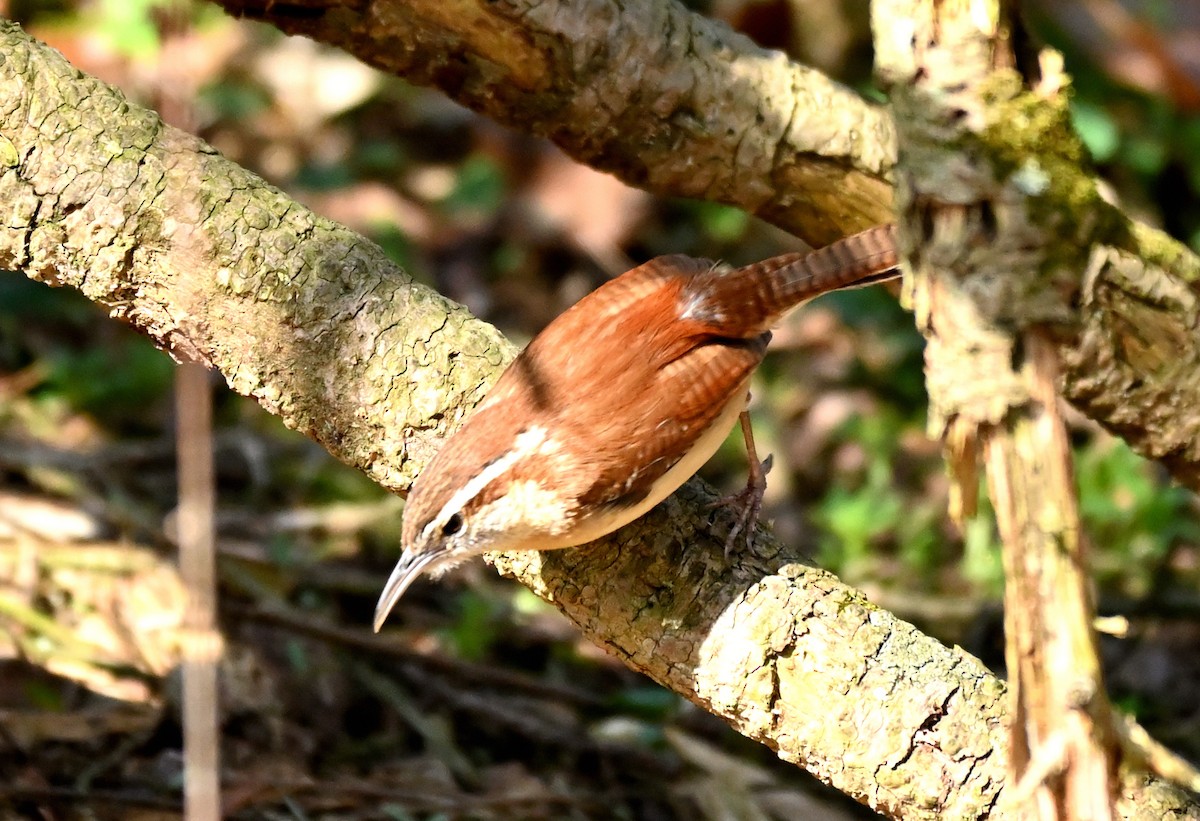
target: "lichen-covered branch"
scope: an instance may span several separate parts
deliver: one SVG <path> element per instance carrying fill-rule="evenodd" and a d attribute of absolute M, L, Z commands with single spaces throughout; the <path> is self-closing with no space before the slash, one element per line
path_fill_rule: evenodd
<path fill-rule="evenodd" d="M 402 491 L 457 417 L 478 398 L 512 350 L 498 333 L 430 290 L 416 287 L 379 249 L 343 227 L 320 218 L 184 132 L 165 126 L 153 112 L 137 108 L 103 83 L 80 74 L 53 51 L 29 41 L 15 25 L 4 23 L 0 35 L 0 197 L 7 215 L 0 227 L 0 266 L 55 285 L 71 285 L 145 333 L 178 358 L 218 368 L 237 392 L 257 398 L 266 408 L 389 488 Z"/>
<path fill-rule="evenodd" d="M 269 22 L 284 31 L 339 46 L 365 62 L 419 84 L 436 87 L 460 103 L 502 123 L 549 138 L 575 159 L 660 194 L 693 197 L 732 204 L 770 220 L 817 246 L 891 218 L 891 188 L 886 179 L 895 140 L 887 112 L 810 68 L 799 66 L 675 2 L 659 0 L 403 0 L 215 0 L 231 14 Z"/>
<path fill-rule="evenodd" d="M 714 496 L 693 482 L 659 507 L 597 547 L 542 553 L 513 553 L 498 557 L 497 565 L 561 608 L 590 638 L 633 667 L 698 704 L 840 790 L 894 819 L 980 818 L 989 816 L 1001 790 L 1007 743 L 1003 729 L 1004 686 L 970 656 L 926 636 L 767 537 L 757 537 L 753 553 L 740 551 L 731 564 L 723 558 L 723 533 L 712 533 L 708 507 Z"/>

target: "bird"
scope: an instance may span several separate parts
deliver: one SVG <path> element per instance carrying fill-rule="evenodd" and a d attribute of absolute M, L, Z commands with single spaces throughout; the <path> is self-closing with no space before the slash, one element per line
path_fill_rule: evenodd
<path fill-rule="evenodd" d="M 750 453 L 751 476 L 746 490 L 733 500 L 746 508 L 738 522 L 749 534 L 761 500 L 770 459 L 758 462 L 746 412 L 751 375 L 764 358 L 772 327 L 789 311 L 823 293 L 893 279 L 900 274 L 895 225 L 879 225 L 812 251 L 786 254 L 738 268 L 680 254 L 657 257 L 601 285 L 551 322 L 512 362 L 461 427 L 450 436 L 413 483 L 405 507 L 401 538 L 403 551 L 380 596 L 373 619 L 376 633 L 412 581 L 426 573 L 436 576 L 467 559 L 489 551 L 561 549 L 591 543 L 641 516 L 677 489 L 710 458 L 740 418 Z"/>

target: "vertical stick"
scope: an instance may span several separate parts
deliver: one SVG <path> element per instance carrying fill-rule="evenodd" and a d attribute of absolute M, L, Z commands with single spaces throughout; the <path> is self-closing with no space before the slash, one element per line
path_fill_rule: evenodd
<path fill-rule="evenodd" d="M 183 663 L 183 700 L 185 811 L 186 821 L 216 821 L 220 816 L 218 723 L 217 718 L 217 666 L 222 650 L 222 639 L 216 628 L 216 601 L 214 543 L 214 474 L 211 441 L 211 393 L 206 369 L 186 362 L 177 369 L 176 398 L 179 500 L 178 521 L 181 573 L 188 596 L 184 622 Z"/>
<path fill-rule="evenodd" d="M 215 480 L 212 450 L 212 399 L 207 370 L 198 364 L 184 362 L 177 368 L 175 389 L 177 433 L 178 525 L 181 573 L 188 599 L 184 620 L 182 649 L 185 821 L 216 821 L 221 817 L 218 702 L 218 664 L 223 651 L 223 640 L 217 628 L 214 530 Z M 185 71 L 186 62 L 178 54 L 190 32 L 192 5 L 188 0 L 179 0 L 161 7 L 157 21 L 161 41 L 158 59 L 158 108 L 164 120 L 179 128 L 190 129 L 193 125 L 192 101 L 195 91 L 195 82 Z"/>

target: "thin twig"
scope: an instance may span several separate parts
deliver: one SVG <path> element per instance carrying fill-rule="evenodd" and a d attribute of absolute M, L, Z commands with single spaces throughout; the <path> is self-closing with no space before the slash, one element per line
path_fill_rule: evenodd
<path fill-rule="evenodd" d="M 228 604 L 223 607 L 223 612 L 240 620 L 253 620 L 323 641 L 388 657 L 451 676 L 461 682 L 466 680 L 562 701 L 579 706 L 595 708 L 604 706 L 604 700 L 581 689 L 540 681 L 528 676 L 450 657 L 420 653 L 402 645 L 387 636 L 376 636 L 364 629 L 341 628 L 306 615 L 276 607 L 265 609 Z"/>
<path fill-rule="evenodd" d="M 219 756 L 217 705 L 217 664 L 221 654 L 221 637 L 216 628 L 216 584 L 214 542 L 215 487 L 211 439 L 211 397 L 207 371 L 196 365 L 183 365 L 177 372 L 176 386 L 179 468 L 179 539 L 182 577 L 189 600 L 185 611 L 182 649 L 185 800 L 187 821 L 217 821 L 220 816 Z"/>
<path fill-rule="evenodd" d="M 162 798 L 129 792 L 109 790 L 82 790 L 74 788 L 56 787 L 29 787 L 0 785 L 0 800 L 50 803 L 78 805 L 82 803 L 113 804 L 130 807 L 177 812 L 181 811 L 181 802 L 177 799 Z"/>

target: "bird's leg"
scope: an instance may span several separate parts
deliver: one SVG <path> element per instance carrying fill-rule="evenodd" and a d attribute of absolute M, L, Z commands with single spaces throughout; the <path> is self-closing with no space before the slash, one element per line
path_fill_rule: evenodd
<path fill-rule="evenodd" d="M 709 507 L 728 507 L 733 511 L 735 520 L 726 540 L 724 554 L 728 557 L 739 534 L 744 532 L 747 548 L 752 547 L 755 528 L 761 508 L 766 488 L 766 477 L 772 466 L 773 458 L 770 454 L 764 460 L 759 460 L 754 441 L 750 417 L 748 411 L 742 411 L 739 420 L 747 452 L 749 466 L 746 486 L 739 492 L 722 498 L 712 503 Z"/>

